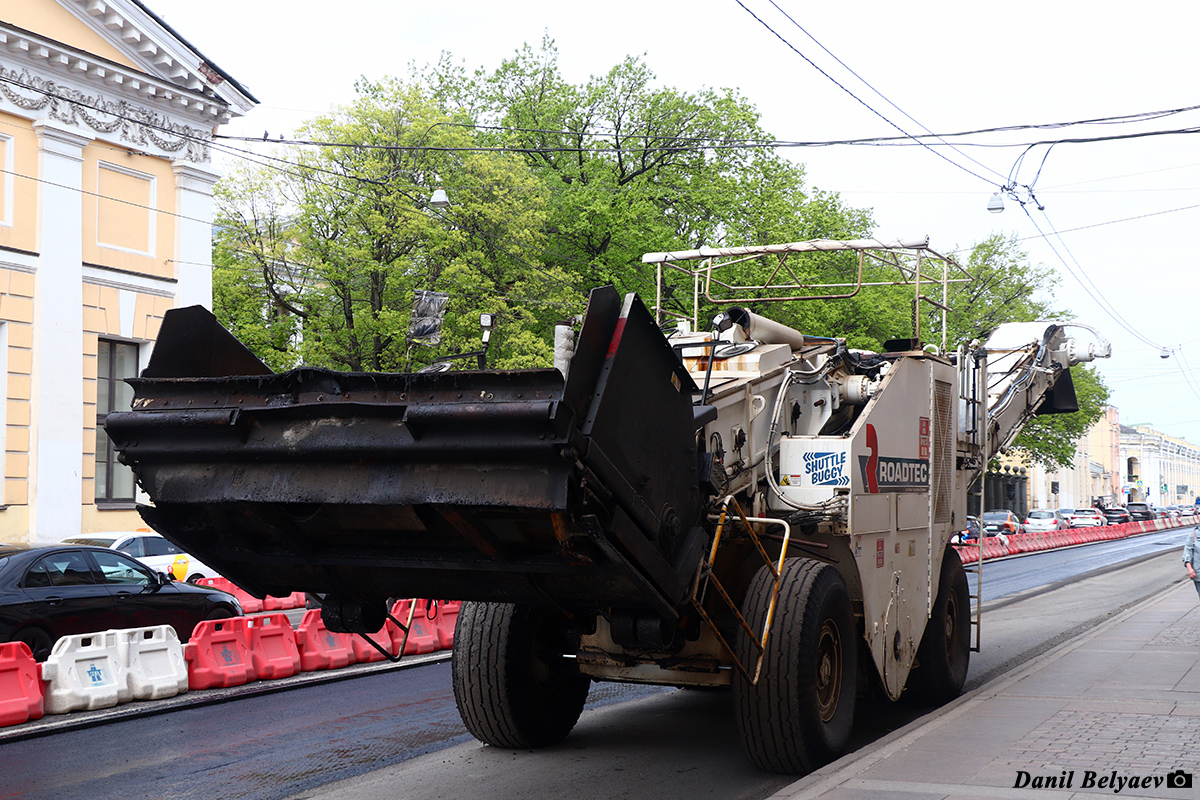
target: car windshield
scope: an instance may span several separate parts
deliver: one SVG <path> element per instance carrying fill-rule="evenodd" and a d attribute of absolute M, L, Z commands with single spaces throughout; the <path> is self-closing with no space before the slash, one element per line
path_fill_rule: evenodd
<path fill-rule="evenodd" d="M 1050 511 L 1033 511 L 1029 513 L 1028 519 L 1050 519 L 1054 517 L 1054 513 Z"/>
<path fill-rule="evenodd" d="M 985 512 L 982 519 L 985 521 L 1004 521 L 1008 519 L 1008 512 L 1001 511 Z"/>
<path fill-rule="evenodd" d="M 1079 515 L 1099 515 L 1099 510 L 1092 508 L 1087 508 L 1085 509 L 1078 509 L 1075 513 Z"/>

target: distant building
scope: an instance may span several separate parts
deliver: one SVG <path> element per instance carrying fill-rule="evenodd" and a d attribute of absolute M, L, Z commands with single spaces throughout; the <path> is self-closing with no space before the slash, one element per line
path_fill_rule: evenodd
<path fill-rule="evenodd" d="M 1127 500 L 1148 502 L 1156 506 L 1179 504 L 1193 505 L 1200 492 L 1200 446 L 1155 430 L 1147 425 L 1136 425 L 1131 427 L 1120 426 L 1120 454 L 1123 467 L 1122 473 L 1123 487 Z"/>
<path fill-rule="evenodd" d="M 211 305 L 212 186 L 218 176 L 211 165 L 210 144 L 217 127 L 252 108 L 258 101 L 137 0 L 21 0 L 4 4 L 0 24 L 0 318 L 0 374 L 6 377 L 0 424 L 4 445 L 0 541 L 53 540 L 83 532 L 132 529 L 143 524 L 133 508 L 137 495 L 130 470 L 117 462 L 101 426 L 107 412 L 129 407 L 131 389 L 121 381 L 145 364 L 164 312 L 173 306 Z"/>
<path fill-rule="evenodd" d="M 1106 405 L 1103 415 L 1078 442 L 1072 467 L 1052 469 L 1034 465 L 1029 468 L 1030 485 L 1029 490 L 1032 508 L 1067 508 L 1124 504 L 1121 489 L 1120 423 L 1118 409 Z"/>

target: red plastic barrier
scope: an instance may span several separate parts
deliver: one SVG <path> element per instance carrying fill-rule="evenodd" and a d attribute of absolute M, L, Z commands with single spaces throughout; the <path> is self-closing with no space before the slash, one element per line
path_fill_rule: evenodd
<path fill-rule="evenodd" d="M 445 650 L 453 649 L 454 633 L 462 601 L 443 601 L 439 607 L 438 622 L 438 632 L 440 649 Z"/>
<path fill-rule="evenodd" d="M 361 635 L 353 634 L 350 639 L 353 655 L 356 663 L 369 663 L 384 660 L 386 656 L 377 649 L 369 644 Z M 377 643 L 388 653 L 395 655 L 391 627 L 386 623 L 381 630 L 372 634 L 366 634 L 367 638 Z"/>
<path fill-rule="evenodd" d="M 262 600 L 262 611 L 268 611 L 286 610 L 297 608 L 303 608 L 306 604 L 306 598 L 304 592 L 297 592 L 281 597 L 269 595 Z"/>
<path fill-rule="evenodd" d="M 964 564 L 973 563 L 977 560 L 978 554 L 978 550 L 973 546 L 956 546 L 954 549 L 956 550 L 961 560 Z"/>
<path fill-rule="evenodd" d="M 245 615 L 263 611 L 263 601 L 254 597 L 224 577 L 216 577 L 197 580 L 197 585 L 205 585 L 234 595 L 239 602 Z"/>
<path fill-rule="evenodd" d="M 392 655 L 398 655 L 400 648 L 404 642 L 404 631 L 390 619 L 384 624 L 392 639 L 393 644 L 389 651 Z M 390 615 L 402 624 L 407 624 L 408 616 L 412 602 L 409 598 L 395 601 L 390 610 Z"/>
<path fill-rule="evenodd" d="M 258 679 L 276 679 L 290 677 L 300 671 L 300 655 L 294 631 L 285 613 L 271 613 L 248 618 L 246 629 L 247 637 L 247 646 L 250 651 L 253 668 Z"/>
<path fill-rule="evenodd" d="M 988 537 L 984 539 L 983 556 L 985 559 L 998 558 L 1009 554 L 1009 549 L 1007 545 L 1000 540 L 1000 537 Z"/>
<path fill-rule="evenodd" d="M 335 669 L 354 664 L 355 660 L 351 635 L 329 632 L 322 620 L 320 609 L 308 609 L 295 633 L 297 645 L 300 653 L 301 671 L 311 671 L 323 669 Z"/>
<path fill-rule="evenodd" d="M 40 678 L 38 666 L 28 645 L 23 642 L 7 642 L 0 645 L 0 727 L 18 724 L 41 718 L 45 713 L 44 685 Z"/>
<path fill-rule="evenodd" d="M 193 690 L 241 685 L 257 679 L 250 650 L 247 645 L 247 620 L 244 616 L 234 618 L 202 621 L 196 625 L 188 642 L 184 647 L 184 658 L 188 663 L 189 689 Z"/>
<path fill-rule="evenodd" d="M 437 601 L 427 600 L 414 600 L 415 609 L 413 613 L 411 626 L 404 650 L 404 655 L 432 653 L 441 649 L 437 622 L 438 608 Z M 407 617 L 397 617 L 403 620 Z"/>
<path fill-rule="evenodd" d="M 284 597 L 279 597 L 271 595 L 267 595 L 262 601 L 262 611 L 271 612 L 284 610 L 292 608 L 291 601 L 291 595 Z"/>

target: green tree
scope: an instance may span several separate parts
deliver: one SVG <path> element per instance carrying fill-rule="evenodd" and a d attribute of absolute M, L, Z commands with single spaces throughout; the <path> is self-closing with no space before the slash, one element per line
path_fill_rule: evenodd
<path fill-rule="evenodd" d="M 982 342 L 1002 323 L 1066 318 L 1066 312 L 1055 308 L 1048 299 L 1059 281 L 1057 273 L 1044 266 L 1031 264 L 1015 237 L 994 234 L 972 248 L 963 266 L 972 278 L 968 281 L 950 284 L 947 305 L 952 309 L 946 316 L 947 347 L 966 345 L 975 340 Z M 928 310 L 924 328 L 940 336 L 943 315 L 937 310 Z"/>
<path fill-rule="evenodd" d="M 1038 416 L 1031 421 L 1014 440 L 1013 447 L 1025 453 L 1031 461 L 1049 468 L 1073 466 L 1079 441 L 1103 415 L 1110 393 L 1097 370 L 1089 366 L 1078 365 L 1071 368 L 1071 375 L 1080 411 L 1070 413 Z"/>
<path fill-rule="evenodd" d="M 268 170 L 233 176 L 218 196 L 221 313 L 257 348 L 285 345 L 273 320 L 287 316 L 295 332 L 290 341 L 293 361 L 354 371 L 401 370 L 480 346 L 479 313 L 497 313 L 502 322 L 488 350 L 495 366 L 521 366 L 550 362 L 549 330 L 564 308 L 581 309 L 583 299 L 572 278 L 554 266 L 540 263 L 545 234 L 541 195 L 532 191 L 536 181 L 519 156 L 474 151 L 471 129 L 459 126 L 418 88 L 389 79 L 379 83 L 360 82 L 357 102 L 311 121 L 304 133 L 310 138 L 349 146 L 289 150 Z M 450 295 L 441 342 L 436 349 L 410 345 L 407 333 L 415 290 L 442 291 Z M 436 189 L 446 187 L 454 201 L 449 208 L 434 208 L 427 201 Z"/>
<path fill-rule="evenodd" d="M 964 265 L 973 280 L 955 284 L 949 289 L 949 305 L 952 309 L 946 319 L 948 347 L 967 345 L 974 341 L 984 342 L 1000 323 L 1069 319 L 1071 315 L 1054 307 L 1049 298 L 1058 283 L 1057 273 L 1043 266 L 1031 264 L 1014 236 L 1007 237 L 997 234 L 986 239 L 972 248 Z M 1034 417 L 1014 440 L 1013 448 L 1025 453 L 1031 461 L 1049 467 L 1072 465 L 1079 440 L 1103 414 L 1110 393 L 1097 370 L 1086 366 L 1076 366 L 1070 370 L 1079 407 L 1077 412 Z M 926 323 L 930 330 L 940 331 L 941 313 L 929 312 Z"/>
<path fill-rule="evenodd" d="M 631 57 L 578 86 L 561 77 L 555 42 L 546 36 L 537 50 L 527 44 L 492 73 L 480 73 L 467 83 L 483 97 L 475 106 L 480 120 L 503 127 L 490 136 L 494 144 L 520 148 L 545 189 L 550 258 L 591 286 L 612 283 L 619 289 L 653 297 L 654 273 L 639 262 L 643 252 L 866 235 L 871 226 L 869 212 L 846 208 L 835 194 L 808 191 L 802 167 L 777 155 L 753 105 L 730 89 L 703 89 L 694 93 L 657 85 L 654 74 L 640 58 Z M 437 71 L 441 87 L 454 83 L 445 70 Z"/>

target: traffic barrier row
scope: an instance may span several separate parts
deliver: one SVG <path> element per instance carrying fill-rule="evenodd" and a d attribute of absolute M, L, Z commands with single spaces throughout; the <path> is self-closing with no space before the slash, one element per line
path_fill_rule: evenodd
<path fill-rule="evenodd" d="M 436 652 L 452 647 L 459 601 L 403 600 L 395 602 L 389 612 L 400 624 L 389 620 L 379 632 L 365 637 L 331 632 L 325 626 L 318 609 L 308 609 L 295 630 L 286 614 L 278 612 L 199 622 L 186 644 L 181 644 L 174 629 L 167 625 L 60 637 L 45 662 L 37 665 L 27 644 L 20 642 L 0 643 L 0 727 L 20 724 L 50 714 L 101 709 L 136 700 L 162 699 L 191 690 L 236 686 L 255 681 L 286 678 L 305 671 L 332 669 L 404 655 Z"/>
<path fill-rule="evenodd" d="M 955 549 L 964 563 L 974 563 L 981 557 L 985 560 L 1011 555 L 1041 551 L 1106 540 L 1112 540 L 1149 532 L 1193 525 L 1194 520 L 1169 519 L 1161 518 L 1153 520 L 1124 523 L 1116 525 L 1074 528 L 1054 531 L 985 537 L 981 544 L 956 545 Z"/>
<path fill-rule="evenodd" d="M 46 661 L 40 665 L 40 680 L 44 682 L 45 714 L 61 714 L 79 710 L 92 710 L 111 707 L 123 702 L 160 699 L 174 696 L 188 689 L 188 674 L 181 645 L 174 629 L 168 625 L 65 636 L 57 641 Z"/>
<path fill-rule="evenodd" d="M 245 614 L 255 614 L 265 611 L 279 611 L 306 607 L 306 595 L 302 592 L 292 593 L 285 597 L 268 596 L 262 599 L 255 597 L 242 589 L 224 577 L 201 578 L 195 582 L 199 585 L 207 586 L 233 595 L 239 602 Z"/>

